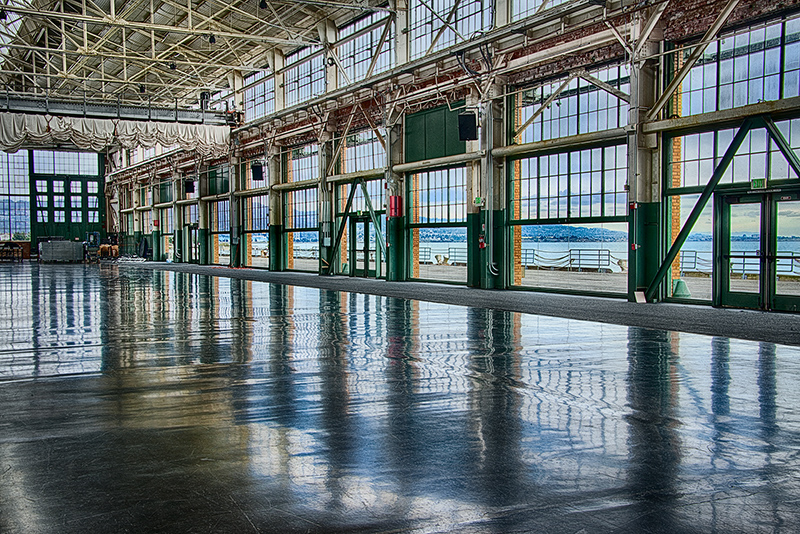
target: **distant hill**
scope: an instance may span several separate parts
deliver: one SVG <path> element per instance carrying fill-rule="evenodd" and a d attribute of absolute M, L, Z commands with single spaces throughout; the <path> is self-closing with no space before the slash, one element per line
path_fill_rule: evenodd
<path fill-rule="evenodd" d="M 563 225 L 542 225 L 538 226 L 522 226 L 522 237 L 525 241 L 548 242 L 625 242 L 629 239 L 626 232 L 617 231 L 600 228 L 592 228 Z M 466 228 L 420 228 L 420 241 L 435 242 L 462 242 L 466 240 Z"/>
<path fill-rule="evenodd" d="M 591 228 L 575 226 L 559 225 L 543 225 L 539 226 L 523 226 L 522 239 L 527 241 L 548 242 L 624 242 L 628 240 L 628 236 L 627 232 L 610 230 L 603 228 Z"/>
<path fill-rule="evenodd" d="M 523 226 L 522 238 L 526 241 L 547 242 L 625 242 L 629 239 L 626 232 L 617 231 L 600 228 L 592 228 L 563 225 L 544 225 L 540 226 Z M 419 228 L 419 239 L 423 242 L 465 242 L 467 233 L 466 228 L 460 227 L 447 227 L 443 228 Z M 295 242 L 317 242 L 317 232 L 295 234 Z M 360 234 L 358 238 L 364 238 Z"/>
<path fill-rule="evenodd" d="M 705 233 L 695 232 L 697 233 L 692 233 L 687 237 L 687 241 L 692 242 L 712 242 L 712 235 L 709 233 Z"/>
<path fill-rule="evenodd" d="M 625 242 L 629 239 L 627 232 L 611 230 L 603 228 L 591 228 L 578 226 L 558 225 L 540 225 L 538 226 L 522 226 L 522 237 L 524 241 L 543 242 Z M 466 228 L 460 227 L 446 227 L 444 228 L 419 228 L 419 235 L 420 241 L 427 242 L 466 242 Z M 303 232 L 295 234 L 295 242 L 317 242 L 318 238 L 317 232 Z M 696 232 L 688 235 L 687 242 L 712 242 L 712 234 Z M 750 234 L 732 236 L 732 241 L 750 241 L 757 240 L 758 236 Z M 800 238 L 793 236 L 781 236 L 778 240 L 796 240 Z M 363 235 L 359 235 L 359 239 L 363 239 Z"/>

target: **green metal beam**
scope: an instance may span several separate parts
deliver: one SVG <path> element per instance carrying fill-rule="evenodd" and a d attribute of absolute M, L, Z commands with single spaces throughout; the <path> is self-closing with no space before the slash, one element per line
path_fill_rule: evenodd
<path fill-rule="evenodd" d="M 385 243 L 381 234 L 381 226 L 374 209 L 365 184 L 364 180 L 358 180 L 364 195 L 366 205 L 371 219 L 376 231 L 376 236 L 384 259 L 388 261 L 387 250 Z M 380 275 L 380 267 L 381 259 L 379 256 L 376 268 L 377 273 L 378 271 L 378 278 Z M 365 239 L 370 238 L 366 234 Z"/>
<path fill-rule="evenodd" d="M 800 159 L 791 147 L 786 139 L 770 117 L 765 117 L 763 120 L 768 132 L 786 158 L 789 164 L 799 179 L 800 177 Z"/>
<path fill-rule="evenodd" d="M 764 125 L 765 121 L 762 117 L 745 119 L 704 189 L 701 195 L 663 261 L 653 280 L 648 287 L 645 294 L 647 300 L 651 301 L 661 283 L 670 269 L 673 262 L 708 202 L 720 180 L 726 171 L 743 141 L 752 128 Z"/>
<path fill-rule="evenodd" d="M 327 274 L 332 274 L 333 263 L 339 250 L 344 231 L 345 231 L 347 218 L 349 214 L 356 189 L 356 182 L 361 180 L 356 179 L 352 185 L 342 218 L 342 224 L 340 225 L 334 245 L 328 258 Z"/>

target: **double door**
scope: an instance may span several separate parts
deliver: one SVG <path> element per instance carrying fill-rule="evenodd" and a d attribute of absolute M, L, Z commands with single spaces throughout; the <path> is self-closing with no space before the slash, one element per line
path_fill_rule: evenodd
<path fill-rule="evenodd" d="M 715 194 L 715 213 L 719 214 L 715 236 L 715 305 L 781 311 L 800 311 L 800 190 L 775 190 L 737 194 Z"/>
<path fill-rule="evenodd" d="M 200 240 L 198 226 L 196 223 L 185 225 L 184 239 L 185 239 L 184 257 L 182 261 L 186 263 L 199 263 L 199 250 Z"/>
<path fill-rule="evenodd" d="M 365 215 L 356 215 L 354 214 L 349 216 L 349 250 L 350 276 L 363 277 L 375 277 L 377 270 L 377 251 L 375 229 L 369 216 Z"/>

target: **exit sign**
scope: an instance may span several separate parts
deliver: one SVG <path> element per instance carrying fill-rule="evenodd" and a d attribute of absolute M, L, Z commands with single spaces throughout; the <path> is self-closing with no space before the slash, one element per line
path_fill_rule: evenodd
<path fill-rule="evenodd" d="M 751 189 L 765 189 L 766 187 L 766 178 L 752 178 L 751 181 Z"/>

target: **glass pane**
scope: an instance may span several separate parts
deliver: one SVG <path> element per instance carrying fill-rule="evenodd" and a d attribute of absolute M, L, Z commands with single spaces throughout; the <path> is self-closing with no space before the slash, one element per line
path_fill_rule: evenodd
<path fill-rule="evenodd" d="M 777 253 L 778 257 L 776 267 L 776 294 L 781 295 L 789 295 L 800 296 L 800 200 L 778 202 L 776 205 L 777 231 Z"/>
<path fill-rule="evenodd" d="M 267 268 L 269 267 L 269 236 L 268 232 L 254 232 L 245 234 L 243 241 L 244 250 L 246 251 L 245 256 L 245 261 L 248 266 Z"/>
<path fill-rule="evenodd" d="M 319 270 L 319 252 L 318 231 L 296 231 L 296 232 L 286 232 L 286 244 L 288 252 L 287 257 L 287 268 L 291 270 L 309 271 L 311 272 Z"/>
<path fill-rule="evenodd" d="M 355 254 L 354 267 L 357 273 L 361 275 L 367 275 L 364 271 L 365 267 L 364 263 L 365 261 L 365 248 L 364 244 L 365 234 L 365 230 L 369 226 L 363 222 L 358 222 L 356 225 L 356 234 L 353 238 L 355 242 Z M 367 252 L 373 252 L 371 250 Z"/>
<path fill-rule="evenodd" d="M 569 225 L 527 225 L 514 227 L 512 237 L 514 270 L 512 283 L 516 286 L 584 291 L 624 293 L 627 289 L 628 269 L 628 223 L 585 223 Z"/>
<path fill-rule="evenodd" d="M 748 204 L 734 204 L 730 206 L 730 256 L 729 261 L 730 291 L 752 293 L 759 293 L 761 233 L 761 203 L 750 203 Z"/>
<path fill-rule="evenodd" d="M 713 205 L 709 202 L 692 228 L 691 232 L 679 252 L 672 265 L 671 274 L 672 281 L 668 287 L 670 296 L 681 298 L 689 298 L 710 301 L 712 297 L 712 278 L 713 260 L 712 241 L 713 221 L 712 217 Z M 698 194 L 669 197 L 670 207 L 670 245 L 674 242 L 700 197 Z"/>

